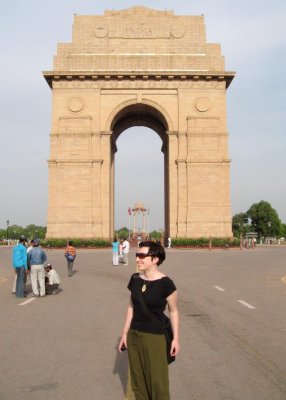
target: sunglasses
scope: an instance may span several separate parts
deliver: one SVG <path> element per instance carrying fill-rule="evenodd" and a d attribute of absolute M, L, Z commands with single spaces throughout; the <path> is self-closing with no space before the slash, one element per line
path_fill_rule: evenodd
<path fill-rule="evenodd" d="M 152 256 L 152 254 L 146 253 L 148 254 L 142 253 L 136 253 L 136 259 L 138 257 L 140 259 L 145 259 L 145 258 L 150 256 L 151 258 Z"/>

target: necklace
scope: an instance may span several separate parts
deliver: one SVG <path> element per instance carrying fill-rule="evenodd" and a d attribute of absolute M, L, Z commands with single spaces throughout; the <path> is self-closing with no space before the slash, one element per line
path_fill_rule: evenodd
<path fill-rule="evenodd" d="M 144 279 L 144 283 L 141 289 L 142 292 L 145 292 L 147 288 L 147 284 L 148 285 L 150 281 L 147 281 L 147 283 Z"/>

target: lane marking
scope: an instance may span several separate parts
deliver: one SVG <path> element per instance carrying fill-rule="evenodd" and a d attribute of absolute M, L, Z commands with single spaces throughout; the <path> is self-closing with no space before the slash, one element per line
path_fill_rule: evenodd
<path fill-rule="evenodd" d="M 255 307 L 246 302 L 242 300 L 239 300 L 237 301 L 246 307 L 250 309 L 255 309 Z"/>
<path fill-rule="evenodd" d="M 286 284 L 286 276 L 285 276 L 281 278 L 281 281 Z"/>
<path fill-rule="evenodd" d="M 0 278 L 0 283 L 2 283 L 8 280 L 5 278 Z"/>
<path fill-rule="evenodd" d="M 226 289 L 224 289 L 219 286 L 214 286 L 216 289 L 222 292 L 226 291 L 224 290 Z"/>
<path fill-rule="evenodd" d="M 35 298 L 31 298 L 27 300 L 22 303 L 18 304 L 21 306 L 25 305 L 35 300 L 36 300 L 36 296 Z"/>

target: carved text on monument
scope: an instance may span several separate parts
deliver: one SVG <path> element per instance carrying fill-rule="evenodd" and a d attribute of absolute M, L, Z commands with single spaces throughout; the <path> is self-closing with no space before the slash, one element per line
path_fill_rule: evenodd
<path fill-rule="evenodd" d="M 180 38 L 185 34 L 184 28 L 177 25 L 174 25 L 162 27 L 152 27 L 148 25 L 144 24 L 135 25 L 120 27 L 100 26 L 96 28 L 95 33 L 96 38 L 103 38 L 108 36 L 110 38 L 139 39 L 172 38 Z"/>

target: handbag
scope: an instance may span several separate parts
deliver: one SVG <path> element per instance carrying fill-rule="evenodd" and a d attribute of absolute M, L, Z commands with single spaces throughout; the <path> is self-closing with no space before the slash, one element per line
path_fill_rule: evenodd
<path fill-rule="evenodd" d="M 71 254 L 67 252 L 66 257 L 67 261 L 71 262 L 74 261 L 75 258 L 76 257 Z"/>
<path fill-rule="evenodd" d="M 162 327 L 162 331 L 164 332 L 166 339 L 167 346 L 166 347 L 168 365 L 175 361 L 175 356 L 170 354 L 171 346 L 173 338 L 173 332 L 171 322 L 169 318 L 163 313 L 163 318 L 161 319 L 158 314 L 156 314 L 149 309 L 145 302 L 144 298 L 140 289 L 139 288 L 138 293 L 139 300 L 143 310 L 145 313 L 149 318 L 157 323 L 160 321 Z"/>

